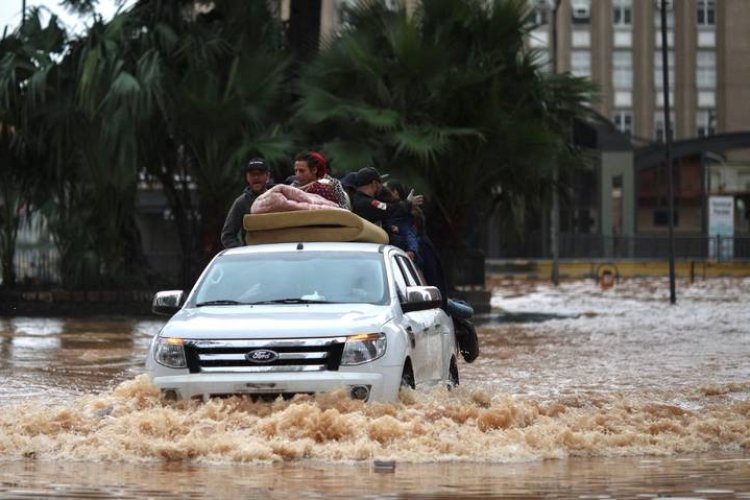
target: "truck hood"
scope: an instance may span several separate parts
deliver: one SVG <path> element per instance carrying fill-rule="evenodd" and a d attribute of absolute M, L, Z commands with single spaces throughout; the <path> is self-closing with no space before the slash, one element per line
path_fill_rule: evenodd
<path fill-rule="evenodd" d="M 212 306 L 184 309 L 178 312 L 164 327 L 160 334 L 164 337 L 178 337 L 188 339 L 247 339 L 328 337 L 381 331 L 383 325 L 392 318 L 390 306 L 378 306 L 366 304 L 316 304 L 310 305 L 221 306 Z"/>

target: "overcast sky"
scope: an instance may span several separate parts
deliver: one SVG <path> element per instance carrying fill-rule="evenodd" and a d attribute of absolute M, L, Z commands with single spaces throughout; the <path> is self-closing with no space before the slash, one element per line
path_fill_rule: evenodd
<path fill-rule="evenodd" d="M 26 0 L 27 8 L 38 6 L 43 7 L 57 14 L 64 24 L 74 31 L 79 32 L 84 29 L 87 19 L 79 17 L 70 13 L 59 5 L 59 0 Z M 22 0 L 0 0 L 0 33 L 7 26 L 9 32 L 16 28 L 20 22 L 21 18 Z M 110 19 L 116 11 L 118 3 L 124 3 L 116 0 L 99 0 L 97 10 L 106 20 Z M 135 0 L 125 0 L 125 5 L 131 5 Z"/>

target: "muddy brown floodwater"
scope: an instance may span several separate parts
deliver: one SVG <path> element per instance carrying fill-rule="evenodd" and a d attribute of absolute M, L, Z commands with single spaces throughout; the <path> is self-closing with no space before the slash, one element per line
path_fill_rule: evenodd
<path fill-rule="evenodd" d="M 538 497 L 577 498 L 750 498 L 750 280 L 719 279 L 679 285 L 677 306 L 669 306 L 666 280 L 629 280 L 603 292 L 590 282 L 568 282 L 556 289 L 543 285 L 500 282 L 492 304 L 498 309 L 480 326 L 481 357 L 472 365 L 462 364 L 460 389 L 408 392 L 395 404 L 361 404 L 338 393 L 267 403 L 235 398 L 207 402 L 165 402 L 141 371 L 149 339 L 164 325 L 161 320 L 30 318 L 0 319 L 0 497 L 167 498 L 201 497 L 314 498 Z M 383 472 L 373 469 L 373 460 L 395 460 L 395 470 Z"/>

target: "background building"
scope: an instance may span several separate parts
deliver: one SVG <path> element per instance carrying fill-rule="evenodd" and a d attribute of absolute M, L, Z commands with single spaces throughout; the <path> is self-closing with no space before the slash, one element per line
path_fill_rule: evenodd
<path fill-rule="evenodd" d="M 709 198 L 715 194 L 734 198 L 734 257 L 750 258 L 750 56 L 750 6 L 746 0 L 668 0 L 667 33 L 669 89 L 664 89 L 660 0 L 561 0 L 556 16 L 558 34 L 556 59 L 558 70 L 591 79 L 600 88 L 599 99 L 593 104 L 597 112 L 628 138 L 633 152 L 631 168 L 623 168 L 623 163 L 608 165 L 602 153 L 587 181 L 570 186 L 570 197 L 579 206 L 570 205 L 561 210 L 563 257 L 665 257 L 667 245 L 665 237 L 669 221 L 664 146 L 665 135 L 664 112 L 665 93 L 669 91 L 674 149 L 675 229 L 678 257 L 710 257 Z M 546 62 L 552 63 L 554 0 L 528 0 L 536 27 L 530 35 L 529 46 L 539 51 Z M 490 249 L 490 255 L 504 258 L 503 251 Z M 542 224 L 539 233 L 543 241 L 548 230 Z M 536 257 L 546 257 L 542 243 Z"/>
<path fill-rule="evenodd" d="M 558 65 L 561 70 L 592 79 L 601 89 L 600 101 L 595 104 L 596 109 L 636 142 L 663 141 L 665 132 L 663 110 L 665 91 L 663 87 L 659 0 L 562 0 L 558 14 Z M 746 0 L 673 0 L 668 2 L 668 59 L 671 103 L 674 109 L 674 136 L 676 140 L 750 130 L 750 9 Z M 531 35 L 530 45 L 550 54 L 552 15 L 548 0 L 530 0 L 539 26 Z M 750 159 L 747 151 L 736 151 L 727 155 L 727 160 Z"/>

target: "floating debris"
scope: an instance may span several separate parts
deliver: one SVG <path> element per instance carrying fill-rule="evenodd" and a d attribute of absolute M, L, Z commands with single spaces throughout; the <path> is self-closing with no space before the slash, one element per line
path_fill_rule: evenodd
<path fill-rule="evenodd" d="M 391 473 L 395 472 L 396 464 L 395 460 L 375 460 L 373 463 L 373 468 L 374 472 L 385 473 Z"/>

